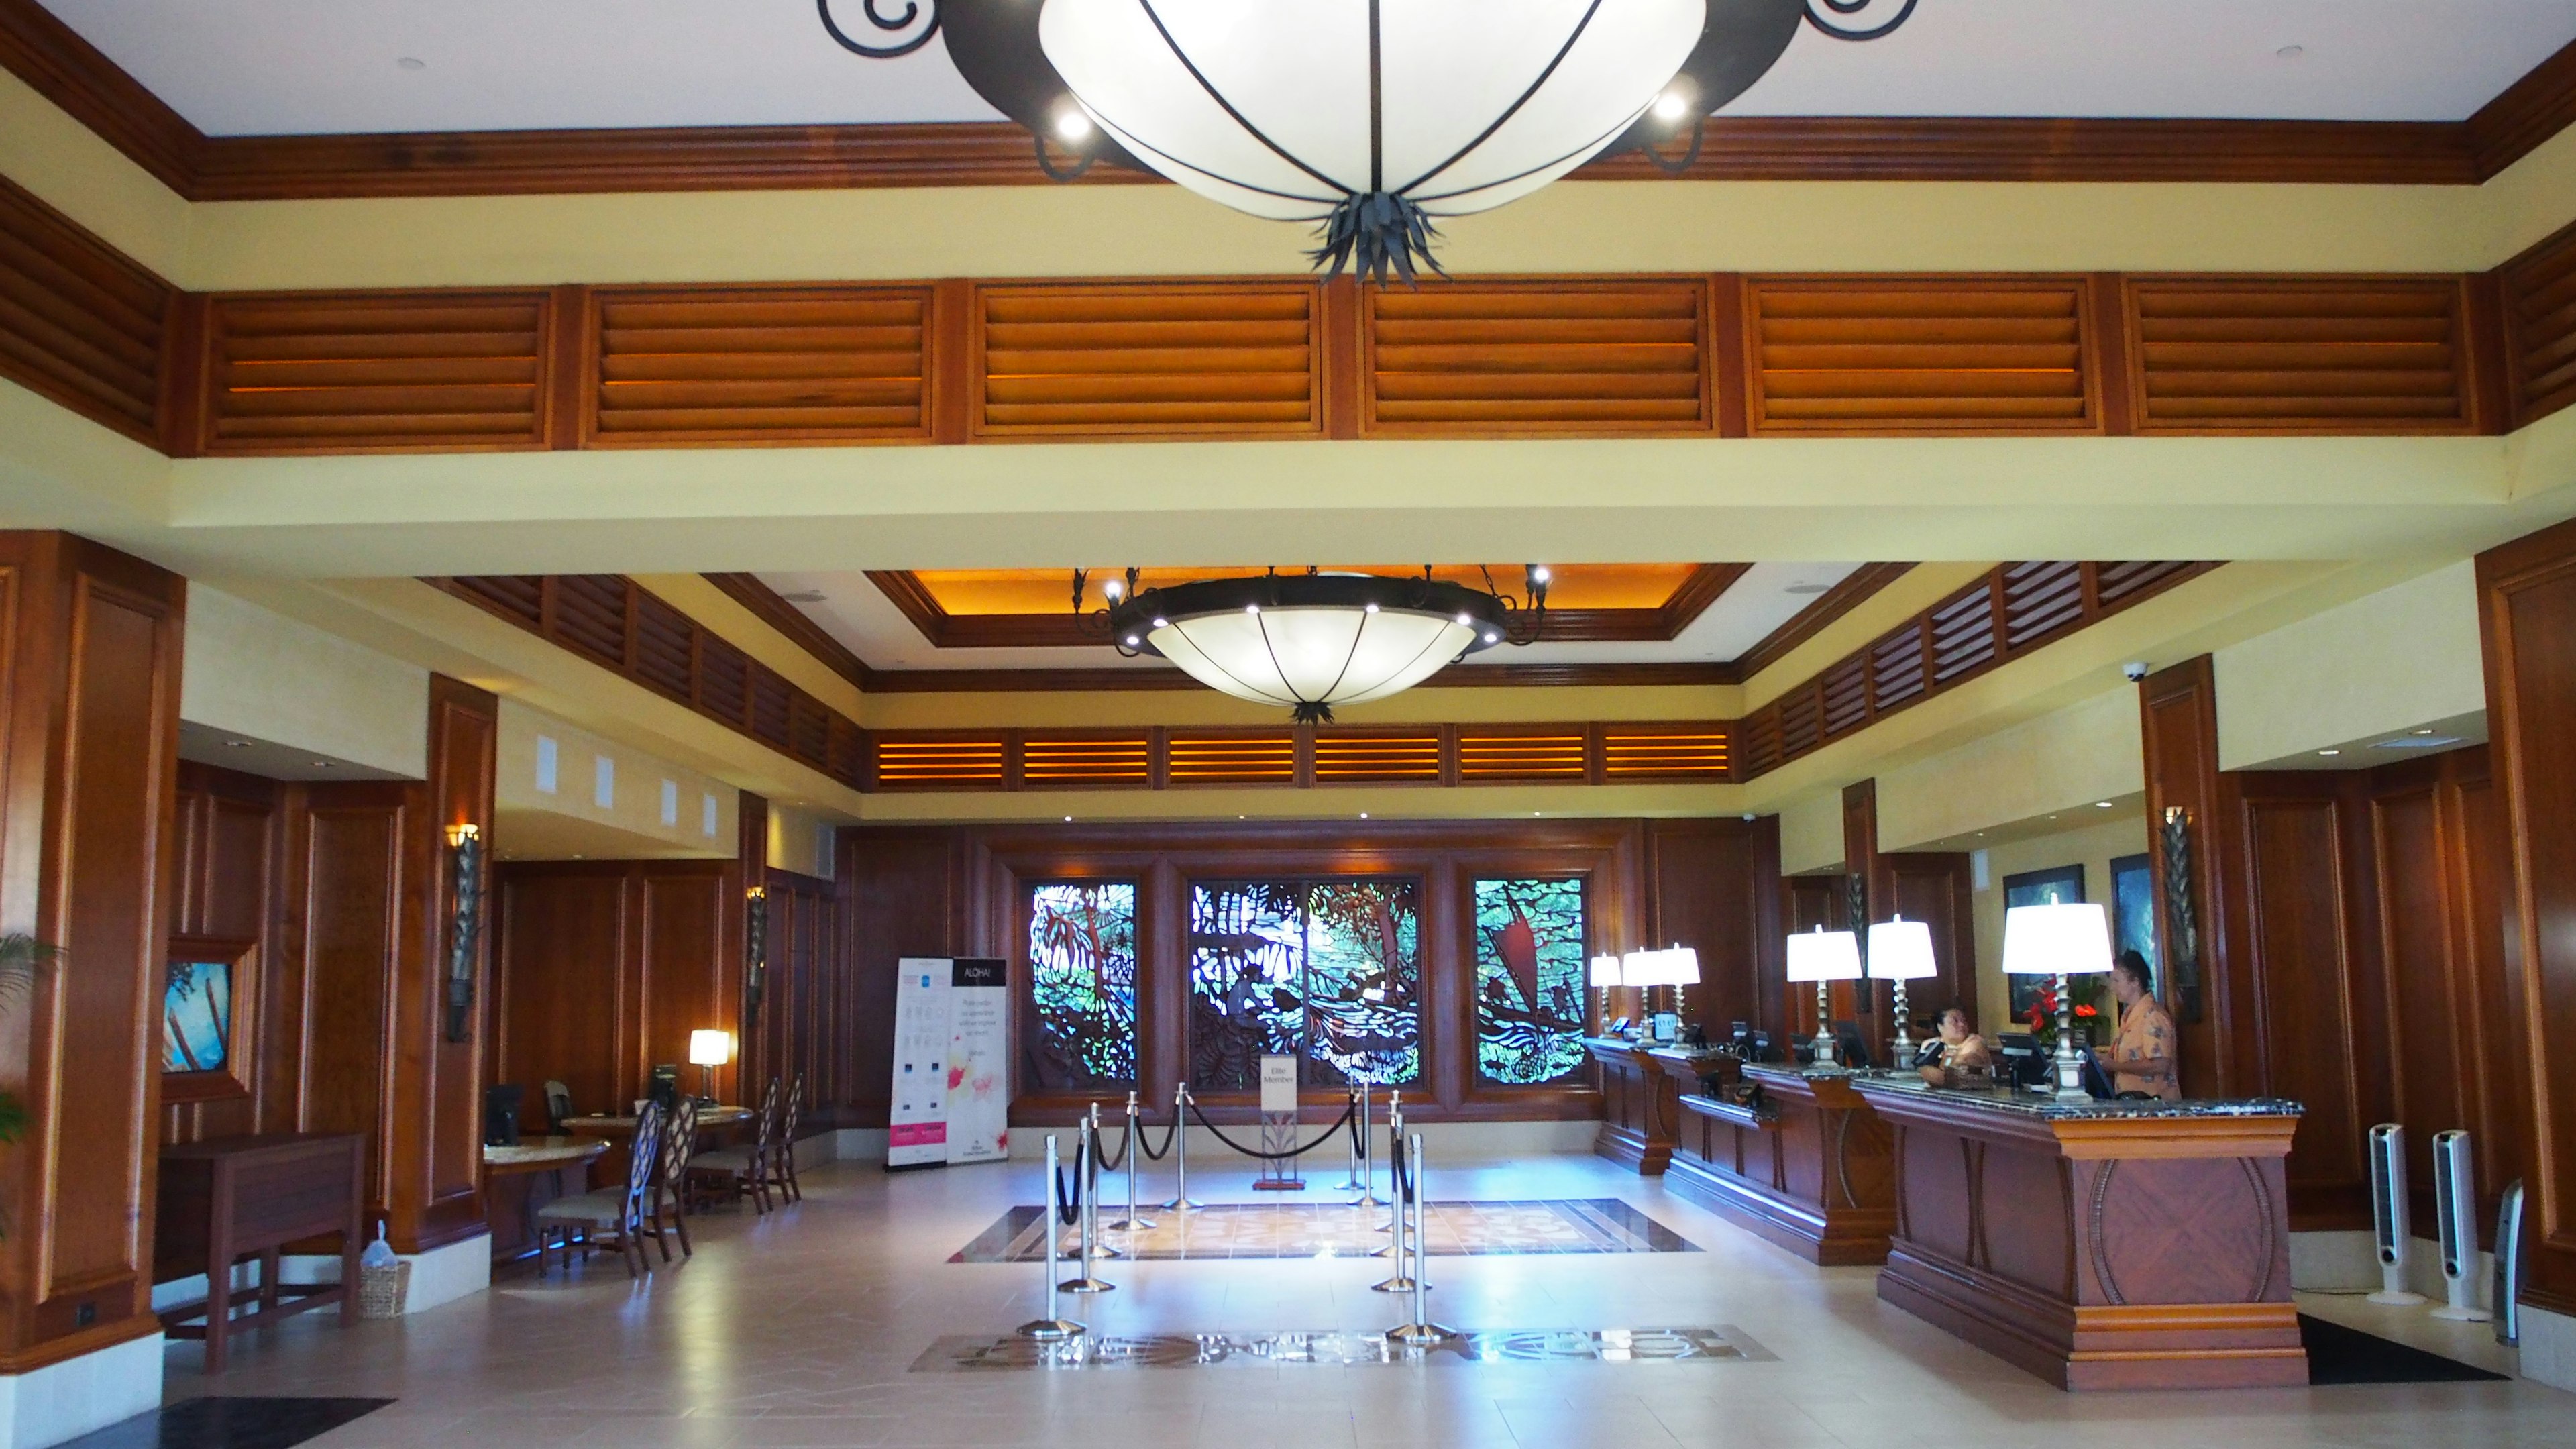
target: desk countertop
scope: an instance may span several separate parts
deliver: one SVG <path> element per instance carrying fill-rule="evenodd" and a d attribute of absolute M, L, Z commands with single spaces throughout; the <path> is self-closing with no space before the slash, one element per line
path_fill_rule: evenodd
<path fill-rule="evenodd" d="M 601 1138 L 574 1136 L 557 1136 L 524 1140 L 513 1146 L 484 1146 L 483 1164 L 488 1172 L 538 1171 L 592 1160 L 604 1154 L 612 1144 Z"/>
<path fill-rule="evenodd" d="M 1916 1099 L 2046 1121 L 2202 1118 L 2297 1117 L 2304 1111 L 2300 1102 L 2266 1098 L 2233 1100 L 2131 1101 L 2105 1100 L 2059 1101 L 2053 1094 L 1986 1088 L 1934 1086 L 1913 1073 L 1881 1071 L 1847 1072 L 1853 1087 L 1865 1095 Z"/>

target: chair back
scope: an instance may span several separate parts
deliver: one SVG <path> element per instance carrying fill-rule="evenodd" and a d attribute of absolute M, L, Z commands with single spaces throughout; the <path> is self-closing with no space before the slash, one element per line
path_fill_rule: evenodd
<path fill-rule="evenodd" d="M 684 1182 L 695 1147 L 700 1103 L 693 1097 L 683 1097 L 669 1116 L 662 1149 L 661 1181 L 676 1189 Z"/>
<path fill-rule="evenodd" d="M 574 1115 L 571 1095 L 566 1084 L 558 1080 L 548 1080 L 543 1085 L 544 1099 L 552 1127 L 558 1129 Z"/>
<path fill-rule="evenodd" d="M 627 1207 L 630 1215 L 640 1210 L 653 1184 L 665 1130 L 665 1114 L 661 1104 L 647 1101 L 639 1114 L 631 1149 L 629 1178 L 626 1190 Z"/>
<path fill-rule="evenodd" d="M 755 1118 L 755 1152 L 765 1153 L 773 1143 L 777 1129 L 781 1086 L 779 1079 L 774 1076 L 765 1091 L 763 1100 Z"/>
<path fill-rule="evenodd" d="M 780 1141 L 791 1149 L 801 1114 L 806 1088 L 805 1073 L 800 1070 L 789 1093 L 784 1111 Z"/>

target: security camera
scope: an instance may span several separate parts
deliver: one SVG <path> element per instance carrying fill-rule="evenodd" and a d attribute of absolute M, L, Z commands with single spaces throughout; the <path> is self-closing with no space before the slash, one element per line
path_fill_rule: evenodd
<path fill-rule="evenodd" d="M 2122 664 L 2122 672 L 2125 678 L 2133 682 L 2142 680 L 2151 672 L 2147 663 L 2134 661 Z"/>

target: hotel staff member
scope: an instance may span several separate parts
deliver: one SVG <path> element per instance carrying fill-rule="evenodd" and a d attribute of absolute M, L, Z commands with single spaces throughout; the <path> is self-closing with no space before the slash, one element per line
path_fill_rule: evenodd
<path fill-rule="evenodd" d="M 2118 1033 L 2101 1063 L 2112 1075 L 2116 1093 L 2139 1092 L 2168 1101 L 2180 1100 L 2175 1054 L 2179 1036 L 2171 1015 L 2151 995 L 2151 970 L 2135 949 L 2121 951 L 2111 974 L 2111 988 L 2120 1008 Z"/>
<path fill-rule="evenodd" d="M 1970 1030 L 1967 1015 L 1961 1008 L 1952 1005 L 1941 1013 L 1938 1023 L 1940 1055 L 1929 1064 L 1958 1070 L 1990 1067 L 1992 1063 L 1991 1051 L 1984 1039 Z"/>

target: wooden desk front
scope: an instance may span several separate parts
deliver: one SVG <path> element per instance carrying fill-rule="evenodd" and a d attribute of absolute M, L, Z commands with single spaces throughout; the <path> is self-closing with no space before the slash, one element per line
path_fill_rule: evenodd
<path fill-rule="evenodd" d="M 1759 1105 L 1754 1108 L 1690 1094 L 1680 1098 L 1682 1131 L 1666 1177 L 1667 1185 L 1807 1260 L 1827 1267 L 1884 1263 L 1896 1214 L 1890 1131 L 1840 1071 L 1755 1064 L 1743 1067 L 1743 1078 L 1759 1088 Z"/>
<path fill-rule="evenodd" d="M 1894 1131 L 1898 1217 L 1878 1296 L 2069 1390 L 2305 1386 L 2308 1369 L 2291 1298 L 2284 1162 L 2300 1110 L 2296 1103 L 2092 1103 L 2062 1110 L 2041 1099 L 1932 1088 L 1890 1075 L 1856 1079 L 1855 1087 Z"/>
<path fill-rule="evenodd" d="M 1595 1152 L 1650 1177 L 1665 1173 L 1681 1130 L 1680 1095 L 1701 1091 L 1705 1074 L 1730 1078 L 1737 1060 L 1722 1054 L 1673 1048 L 1650 1048 L 1612 1038 L 1591 1038 L 1585 1044 L 1601 1070 L 1604 1121 L 1596 1136 Z"/>

